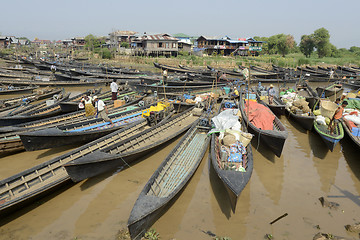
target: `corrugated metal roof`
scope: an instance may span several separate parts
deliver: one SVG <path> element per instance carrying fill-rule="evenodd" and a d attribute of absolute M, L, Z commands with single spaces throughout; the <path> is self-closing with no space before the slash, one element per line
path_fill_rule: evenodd
<path fill-rule="evenodd" d="M 142 40 L 153 40 L 155 41 L 160 40 L 158 41 L 162 40 L 178 41 L 179 39 L 173 37 L 168 34 L 157 34 L 153 35 L 145 35 L 139 38 Z"/>

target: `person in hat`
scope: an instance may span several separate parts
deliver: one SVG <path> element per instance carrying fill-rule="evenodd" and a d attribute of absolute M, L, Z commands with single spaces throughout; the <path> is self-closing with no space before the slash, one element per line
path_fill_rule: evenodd
<path fill-rule="evenodd" d="M 276 93 L 273 85 L 271 83 L 268 90 L 268 96 L 269 104 L 273 104 L 273 100 Z"/>
<path fill-rule="evenodd" d="M 348 104 L 349 103 L 345 100 L 344 100 L 341 105 L 337 108 L 331 120 L 330 121 L 329 126 L 330 134 L 333 134 L 334 130 L 336 126 L 340 121 L 343 115 L 344 109 Z"/>
<path fill-rule="evenodd" d="M 115 126 L 114 125 L 112 121 L 108 116 L 108 111 L 107 107 L 103 101 L 97 98 L 99 97 L 95 96 L 94 95 L 95 108 L 97 113 L 96 117 L 98 117 L 98 116 L 103 119 L 103 120 L 111 123 L 111 127 Z"/>
<path fill-rule="evenodd" d="M 239 96 L 239 92 L 235 86 L 232 94 L 232 95 L 234 98 L 238 98 Z"/>

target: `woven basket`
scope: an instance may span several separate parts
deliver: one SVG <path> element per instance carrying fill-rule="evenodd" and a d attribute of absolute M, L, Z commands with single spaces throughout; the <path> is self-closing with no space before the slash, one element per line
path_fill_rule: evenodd
<path fill-rule="evenodd" d="M 323 100 L 320 105 L 320 111 L 322 116 L 327 117 L 331 119 L 333 116 L 335 112 L 338 107 L 338 105 L 330 101 L 326 100 L 325 101 Z"/>

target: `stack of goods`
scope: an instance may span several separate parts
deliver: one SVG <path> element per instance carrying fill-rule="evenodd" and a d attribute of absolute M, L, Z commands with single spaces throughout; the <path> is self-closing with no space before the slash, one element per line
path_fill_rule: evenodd
<path fill-rule="evenodd" d="M 338 105 L 332 102 L 327 100 L 323 100 L 320 105 L 320 109 L 313 111 L 313 112 L 316 117 L 315 121 L 320 125 L 329 125 L 330 121 L 333 116 L 335 112 L 338 107 Z"/>
<path fill-rule="evenodd" d="M 248 118 L 249 121 L 257 128 L 264 130 L 273 130 L 273 122 L 275 118 L 275 116 L 271 111 L 271 110 L 262 104 L 250 100 L 245 103 L 245 114 L 247 114 Z"/>
<path fill-rule="evenodd" d="M 285 108 L 289 111 L 290 111 L 294 114 L 305 116 L 309 116 L 310 114 L 310 109 L 308 105 L 309 104 L 305 99 L 294 92 L 287 92 L 286 94 L 282 95 L 282 101 L 286 104 Z"/>
<path fill-rule="evenodd" d="M 195 99 L 189 98 L 184 98 L 186 99 L 186 103 L 192 104 L 202 102 L 204 102 L 210 98 L 214 98 L 218 97 L 218 95 L 214 93 L 210 92 L 211 93 L 205 93 L 196 95 Z"/>
<path fill-rule="evenodd" d="M 343 115 L 343 119 L 344 119 L 347 126 L 353 135 L 357 137 L 360 137 L 360 99 L 354 98 L 350 98 L 345 100 L 349 103 L 348 104 L 345 109 Z"/>
<path fill-rule="evenodd" d="M 212 119 L 216 129 L 211 130 L 209 134 L 217 132 L 219 133 L 218 142 L 221 146 L 220 148 L 221 154 L 220 160 L 218 163 L 220 168 L 226 170 L 232 170 L 245 172 L 247 161 L 246 157 L 247 153 L 246 149 L 252 138 L 252 134 L 241 131 L 241 115 L 239 109 L 226 109 Z"/>

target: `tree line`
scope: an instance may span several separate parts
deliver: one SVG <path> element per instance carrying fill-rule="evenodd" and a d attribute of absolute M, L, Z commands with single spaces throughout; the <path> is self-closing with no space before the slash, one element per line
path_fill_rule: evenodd
<path fill-rule="evenodd" d="M 293 35 L 278 34 L 273 36 L 267 37 L 261 37 L 257 36 L 253 39 L 260 41 L 266 41 L 263 45 L 263 54 L 280 54 L 283 56 L 290 53 L 296 53 L 300 52 L 304 54 L 308 59 L 315 52 L 319 58 L 328 57 L 341 57 L 345 54 L 352 53 L 356 55 L 356 56 L 360 56 L 360 48 L 353 46 L 348 50 L 344 48 L 337 49 L 334 45 L 330 43 L 330 34 L 328 30 L 324 28 L 316 29 L 311 35 L 302 35 L 299 45 L 295 42 Z"/>

